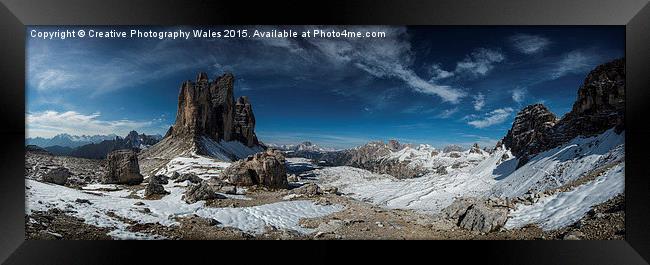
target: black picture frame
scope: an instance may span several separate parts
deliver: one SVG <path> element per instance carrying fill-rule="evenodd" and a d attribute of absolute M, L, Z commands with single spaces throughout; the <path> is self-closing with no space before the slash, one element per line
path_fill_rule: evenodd
<path fill-rule="evenodd" d="M 222 263 L 229 259 L 246 261 L 295 260 L 309 263 L 356 259 L 369 262 L 373 259 L 386 262 L 391 257 L 403 263 L 416 257 L 446 263 L 447 257 L 462 261 L 501 264 L 646 264 L 650 257 L 650 166 L 650 129 L 648 125 L 650 93 L 650 7 L 647 0 L 570 0 L 530 0 L 484 1 L 460 0 L 432 1 L 280 1 L 266 2 L 232 1 L 167 1 L 31 0 L 0 0 L 0 120 L 0 138 L 3 142 L 0 160 L 0 261 L 10 264 L 120 264 L 169 261 L 169 256 L 183 256 L 185 264 L 195 259 L 209 263 Z M 185 242 L 99 241 L 25 241 L 24 228 L 25 55 L 26 25 L 205 25 L 210 24 L 341 24 L 424 25 L 616 25 L 626 27 L 626 162 L 625 183 L 626 211 L 626 233 L 624 241 L 429 241 L 403 242 L 320 242 L 272 244 L 235 241 Z"/>

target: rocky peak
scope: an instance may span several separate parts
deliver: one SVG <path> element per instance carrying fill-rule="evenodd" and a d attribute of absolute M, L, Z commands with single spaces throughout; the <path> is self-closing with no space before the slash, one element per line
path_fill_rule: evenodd
<path fill-rule="evenodd" d="M 590 136 L 599 134 L 616 126 L 618 132 L 622 131 L 624 118 L 625 65 L 625 58 L 606 63 L 597 67 L 588 74 L 578 91 L 576 100 L 571 111 L 560 120 L 542 104 L 534 104 L 526 107 L 518 113 L 511 128 L 500 142 L 510 149 L 512 153 L 520 159 L 519 166 L 525 164 L 531 156 L 564 143 L 578 136 Z"/>
<path fill-rule="evenodd" d="M 548 134 L 557 122 L 557 117 L 542 104 L 534 104 L 526 107 L 519 112 L 516 116 L 511 129 L 507 133 L 502 141 L 517 157 L 521 157 L 536 153 L 546 149 L 549 143 Z"/>
<path fill-rule="evenodd" d="M 560 121 L 553 136 L 556 140 L 561 142 L 569 140 L 579 135 L 590 136 L 599 134 L 613 127 L 617 127 L 618 132 L 622 131 L 624 124 L 625 96 L 625 58 L 612 61 L 599 66 L 590 72 L 587 76 L 583 84 L 579 89 L 576 101 L 573 106 L 572 110 Z"/>
<path fill-rule="evenodd" d="M 401 149 L 401 144 L 396 140 L 392 139 L 388 141 L 388 147 L 393 151 L 397 151 Z"/>
<path fill-rule="evenodd" d="M 236 140 L 242 142 L 248 146 L 253 146 L 259 144 L 258 140 L 254 131 L 255 123 L 255 118 L 253 112 L 252 107 L 247 96 L 242 96 L 237 99 L 235 106 L 234 116 L 233 131 L 233 140 Z"/>
<path fill-rule="evenodd" d="M 571 112 L 575 115 L 599 113 L 600 112 L 614 112 L 624 110 L 625 104 L 625 59 L 619 59 L 600 65 L 588 74 L 583 84 L 579 89 L 577 99 L 574 104 Z"/>
<path fill-rule="evenodd" d="M 248 97 L 239 97 L 236 102 L 233 95 L 234 77 L 230 72 L 215 78 L 209 81 L 207 73 L 199 73 L 195 82 L 185 81 L 182 85 L 179 93 L 177 114 L 175 123 L 169 130 L 165 137 L 189 137 L 206 136 L 217 141 L 222 140 L 228 141 L 237 140 L 251 147 L 259 143 L 254 132 L 255 120 Z"/>

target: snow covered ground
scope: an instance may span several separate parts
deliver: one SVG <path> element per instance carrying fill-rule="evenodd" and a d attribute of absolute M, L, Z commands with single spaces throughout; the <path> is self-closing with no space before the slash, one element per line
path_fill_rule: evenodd
<path fill-rule="evenodd" d="M 500 178 L 500 180 L 492 189 L 493 195 L 504 197 L 513 197 L 523 195 L 529 190 L 538 192 L 558 187 L 577 179 L 590 171 L 602 166 L 624 160 L 624 133 L 616 134 L 612 128 L 602 134 L 594 137 L 578 137 L 563 145 L 541 153 L 533 157 L 524 165 L 515 171 Z"/>
<path fill-rule="evenodd" d="M 506 148 L 497 148 L 491 155 L 463 153 L 467 160 L 482 159 L 473 166 L 460 168 L 443 175 L 430 173 L 422 177 L 411 179 L 397 179 L 387 175 L 375 174 L 366 170 L 350 167 L 332 167 L 315 170 L 319 184 L 325 187 L 335 186 L 353 198 L 369 202 L 388 208 L 412 209 L 434 214 L 449 205 L 458 197 L 514 197 L 524 195 L 528 190 L 541 191 L 559 187 L 585 176 L 603 166 L 616 165 L 596 180 L 583 185 L 572 191 L 548 197 L 529 207 L 523 207 L 512 213 L 512 220 L 508 222 L 508 227 L 517 227 L 527 223 L 540 223 L 547 230 L 567 225 L 579 219 L 593 206 L 606 201 L 623 192 L 624 175 L 624 134 L 616 134 L 612 129 L 598 136 L 585 138 L 580 136 L 561 146 L 539 154 L 522 167 L 515 169 L 518 161 Z M 422 165 L 435 165 L 443 160 L 429 155 L 430 161 L 424 160 L 430 150 L 409 148 L 390 154 L 400 159 L 410 159 Z"/>
<path fill-rule="evenodd" d="M 184 157 L 177 157 L 168 162 L 163 168 L 156 172 L 157 175 L 171 175 L 172 172 L 178 172 L 179 174 L 192 173 L 205 179 L 211 177 L 219 175 L 221 171 L 230 165 L 230 162 L 223 162 L 213 158 L 192 153 L 190 156 Z"/>
<path fill-rule="evenodd" d="M 201 147 L 209 156 L 213 157 L 222 161 L 232 161 L 240 159 L 245 158 L 250 155 L 260 152 L 265 150 L 260 146 L 249 147 L 238 141 L 222 141 L 217 142 L 207 137 L 202 136 L 199 143 L 200 143 Z"/>
<path fill-rule="evenodd" d="M 382 158 L 387 159 L 396 159 L 401 162 L 407 161 L 411 167 L 420 167 L 428 169 L 433 169 L 441 167 L 445 167 L 448 172 L 455 171 L 452 165 L 472 166 L 487 158 L 490 154 L 482 150 L 477 150 L 475 153 L 468 150 L 457 152 L 441 152 L 429 145 L 422 144 L 416 147 L 408 146 L 398 151 L 391 153 Z M 454 157 L 454 155 L 458 155 L 458 157 Z"/>
<path fill-rule="evenodd" d="M 510 213 L 510 217 L 505 226 L 507 228 L 517 228 L 532 223 L 538 224 L 543 230 L 550 230 L 560 228 L 571 224 L 579 220 L 590 210 L 592 206 L 603 203 L 619 194 L 624 193 L 624 162 L 607 171 L 606 173 L 592 181 L 580 186 L 573 190 L 559 193 L 543 198 L 531 205 L 521 205 L 516 209 Z"/>
<path fill-rule="evenodd" d="M 195 214 L 202 217 L 215 219 L 220 222 L 222 226 L 235 227 L 247 232 L 256 234 L 263 233 L 266 226 L 272 226 L 282 229 L 294 230 L 303 233 L 310 233 L 311 230 L 300 227 L 297 222 L 302 218 L 311 218 L 323 216 L 342 210 L 342 205 L 318 205 L 310 201 L 286 201 L 251 207 L 233 208 L 214 208 L 205 206 L 203 201 L 192 204 L 188 204 L 180 199 L 187 183 L 168 183 L 164 188 L 171 193 L 158 200 L 150 200 L 127 198 L 128 194 L 123 190 L 115 191 L 95 191 L 91 193 L 58 185 L 43 183 L 32 180 L 26 180 L 26 214 L 35 211 L 45 211 L 55 208 L 62 210 L 73 216 L 84 219 L 85 223 L 100 227 L 106 227 L 114 229 L 108 235 L 120 239 L 161 239 L 160 236 L 128 231 L 128 225 L 117 218 L 111 216 L 110 212 L 120 217 L 129 219 L 141 223 L 159 223 L 165 226 L 179 225 L 175 217 Z M 242 195 L 229 195 L 236 198 L 245 199 Z M 86 200 L 91 203 L 77 202 L 77 199 Z M 138 202 L 143 202 L 142 207 L 134 204 Z M 148 207 L 149 213 L 143 209 Z"/>

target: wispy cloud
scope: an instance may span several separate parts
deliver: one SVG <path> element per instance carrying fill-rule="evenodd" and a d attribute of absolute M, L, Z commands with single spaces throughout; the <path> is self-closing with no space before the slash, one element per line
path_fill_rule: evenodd
<path fill-rule="evenodd" d="M 538 53 L 546 49 L 549 44 L 551 44 L 550 40 L 544 37 L 538 35 L 522 34 L 516 34 L 518 35 L 511 36 L 510 40 L 515 49 L 520 52 L 526 54 L 533 54 Z"/>
<path fill-rule="evenodd" d="M 519 88 L 511 90 L 512 96 L 511 96 L 513 101 L 514 101 L 517 103 L 522 103 L 524 100 L 527 92 L 525 88 Z"/>
<path fill-rule="evenodd" d="M 430 72 L 432 76 L 431 79 L 433 81 L 444 79 L 454 76 L 454 73 L 449 71 L 447 71 L 441 68 L 440 64 L 435 64 L 431 66 Z"/>
<path fill-rule="evenodd" d="M 458 107 L 454 107 L 456 108 L 447 109 L 443 111 L 435 117 L 445 119 L 451 117 L 451 116 L 459 111 L 459 109 Z"/>
<path fill-rule="evenodd" d="M 492 111 L 481 116 L 480 118 L 469 121 L 468 124 L 476 128 L 484 128 L 488 127 L 505 122 L 508 118 L 512 114 L 514 110 L 510 107 L 504 108 L 496 109 Z"/>
<path fill-rule="evenodd" d="M 591 51 L 575 50 L 563 55 L 561 59 L 556 63 L 554 65 L 550 78 L 555 79 L 559 78 L 568 74 L 576 73 L 580 73 L 588 71 L 592 68 L 599 63 L 600 56 Z"/>
<path fill-rule="evenodd" d="M 505 56 L 498 50 L 489 49 L 483 48 L 479 48 L 472 52 L 471 54 L 467 55 L 465 59 L 457 63 L 455 72 L 467 74 L 475 77 L 480 76 L 484 76 L 493 69 L 495 64 L 501 62 L 505 60 Z"/>
<path fill-rule="evenodd" d="M 478 94 L 474 96 L 473 106 L 476 111 L 478 111 L 482 109 L 485 105 L 485 97 L 482 93 L 478 93 Z"/>
<path fill-rule="evenodd" d="M 101 113 L 84 114 L 73 111 L 60 112 L 50 110 L 42 112 L 30 113 L 26 114 L 27 137 L 51 137 L 60 134 L 65 133 L 73 135 L 98 135 L 114 133 L 120 135 L 126 135 L 129 131 L 134 130 L 141 132 L 152 133 L 151 129 L 154 127 L 158 129 L 163 128 L 167 128 L 169 125 L 161 123 L 164 119 L 158 118 L 147 121 L 137 121 L 125 119 L 113 120 L 105 120 L 101 119 Z M 157 129 L 154 133 L 159 133 Z"/>
<path fill-rule="evenodd" d="M 467 94 L 463 90 L 447 85 L 443 85 L 432 81 L 428 81 L 419 76 L 411 67 L 414 60 L 414 53 L 411 48 L 406 28 L 402 27 L 383 27 L 379 26 L 373 27 L 348 27 L 349 31 L 386 31 L 386 38 L 369 39 L 365 38 L 313 38 L 305 39 L 306 43 L 312 46 L 331 63 L 338 66 L 343 65 L 350 65 L 362 70 L 375 77 L 384 78 L 395 78 L 402 81 L 410 88 L 419 93 L 439 96 L 445 102 L 456 103 Z M 300 48 L 293 42 L 282 41 L 277 43 L 266 43 L 275 47 L 282 47 L 294 51 Z M 326 28 L 322 30 L 330 30 Z"/>

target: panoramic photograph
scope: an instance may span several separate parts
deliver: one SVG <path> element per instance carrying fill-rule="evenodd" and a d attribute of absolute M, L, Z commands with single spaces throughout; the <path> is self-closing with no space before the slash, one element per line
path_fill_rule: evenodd
<path fill-rule="evenodd" d="M 25 110 L 25 238 L 39 240 L 504 240 L 625 240 L 625 27 L 615 26 L 452 26 L 185 26 L 163 27 L 135 26 L 27 26 Z"/>

